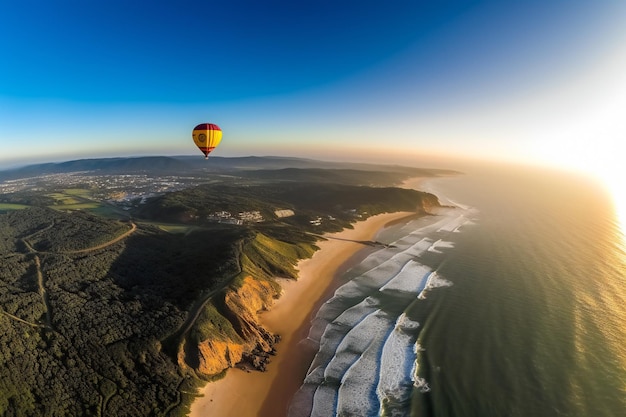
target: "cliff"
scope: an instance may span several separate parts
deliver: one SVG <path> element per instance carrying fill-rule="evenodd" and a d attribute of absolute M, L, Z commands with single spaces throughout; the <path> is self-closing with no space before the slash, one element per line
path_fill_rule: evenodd
<path fill-rule="evenodd" d="M 295 278 L 297 273 L 294 266 L 299 259 L 311 256 L 315 249 L 312 243 L 287 243 L 257 232 L 256 234 L 242 242 L 240 256 L 241 272 L 222 292 L 212 297 L 202 310 L 191 329 L 184 338 L 178 352 L 178 363 L 184 369 L 191 370 L 202 379 L 211 379 L 231 367 L 238 366 L 248 369 L 264 370 L 270 355 L 274 354 L 274 345 L 279 341 L 279 336 L 270 333 L 259 323 L 258 312 L 268 309 L 280 294 L 281 289 L 274 279 L 275 276 Z"/>
<path fill-rule="evenodd" d="M 200 379 L 213 379 L 229 368 L 237 366 L 246 369 L 255 369 L 263 371 L 280 336 L 272 334 L 259 323 L 258 313 L 271 307 L 274 299 L 279 297 L 281 289 L 275 280 L 277 276 L 295 279 L 298 275 L 295 266 L 298 260 L 312 256 L 316 248 L 314 240 L 310 240 L 311 234 L 306 241 L 303 235 L 292 236 L 288 238 L 284 235 L 276 236 L 276 230 L 266 234 L 257 230 L 241 243 L 239 256 L 241 273 L 236 277 L 217 295 L 206 304 L 190 330 L 183 339 L 178 351 L 178 363 L 184 369 L 193 371 Z M 417 205 L 412 205 L 417 215 L 428 214 L 432 208 L 440 205 L 434 195 L 422 193 Z"/>
<path fill-rule="evenodd" d="M 206 307 L 207 312 L 201 318 L 184 341 L 178 356 L 179 365 L 184 368 L 193 370 L 200 378 L 207 379 L 214 377 L 222 372 L 243 362 L 248 362 L 257 369 L 263 369 L 265 361 L 260 361 L 257 357 L 265 357 L 274 352 L 274 344 L 278 341 L 278 337 L 271 334 L 259 324 L 257 312 L 267 309 L 278 295 L 276 291 L 269 282 L 257 280 L 247 275 L 240 287 L 226 290 L 222 298 Z M 198 331 L 201 326 L 210 331 Z"/>

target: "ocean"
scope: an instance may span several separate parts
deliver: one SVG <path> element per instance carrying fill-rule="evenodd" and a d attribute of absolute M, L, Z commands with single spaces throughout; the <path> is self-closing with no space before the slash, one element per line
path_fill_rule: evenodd
<path fill-rule="evenodd" d="M 610 195 L 596 182 L 577 175 L 534 169 L 485 167 L 468 169 L 466 175 L 428 180 L 416 188 L 436 194 L 447 207 L 429 216 L 384 229 L 376 238 L 389 246 L 375 251 L 341 277 L 343 284 L 316 314 L 307 340 L 319 348 L 302 386 L 292 400 L 288 416 L 424 416 L 453 417 L 626 416 L 626 245 Z"/>

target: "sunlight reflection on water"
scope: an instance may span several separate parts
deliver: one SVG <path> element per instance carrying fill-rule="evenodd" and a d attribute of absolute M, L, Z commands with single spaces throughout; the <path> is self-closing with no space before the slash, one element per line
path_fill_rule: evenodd
<path fill-rule="evenodd" d="M 618 231 L 620 238 L 622 251 L 626 253 L 626 189 L 620 178 L 610 178 L 612 179 L 604 181 L 607 185 L 613 201 L 614 211 L 616 219 Z"/>

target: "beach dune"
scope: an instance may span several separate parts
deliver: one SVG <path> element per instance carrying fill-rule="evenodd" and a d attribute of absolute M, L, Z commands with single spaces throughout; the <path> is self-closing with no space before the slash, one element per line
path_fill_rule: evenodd
<path fill-rule="evenodd" d="M 277 354 L 264 372 L 248 372 L 235 368 L 229 369 L 224 379 L 209 383 L 201 390 L 202 397 L 198 398 L 191 407 L 190 417 L 216 416 L 275 417 L 286 416 L 290 399 L 302 383 L 310 362 L 316 351 L 304 341 L 308 333 L 311 319 L 322 302 L 333 294 L 336 278 L 358 261 L 360 251 L 371 251 L 371 247 L 358 242 L 374 239 L 378 232 L 386 226 L 406 217 L 416 215 L 409 212 L 399 212 L 376 215 L 355 224 L 353 229 L 345 229 L 341 232 L 323 235 L 328 239 L 318 242 L 319 250 L 309 259 L 298 262 L 298 281 L 282 280 L 283 294 L 274 304 L 270 310 L 260 314 L 260 321 L 269 331 L 281 335 L 281 341 L 277 346 Z"/>

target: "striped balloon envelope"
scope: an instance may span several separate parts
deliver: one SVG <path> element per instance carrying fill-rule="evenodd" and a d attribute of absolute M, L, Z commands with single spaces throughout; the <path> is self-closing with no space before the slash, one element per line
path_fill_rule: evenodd
<path fill-rule="evenodd" d="M 208 159 L 208 155 L 218 146 L 222 138 L 222 130 L 215 124 L 207 123 L 203 123 L 196 126 L 193 130 L 192 137 L 196 145 L 205 156 L 205 159 Z"/>

